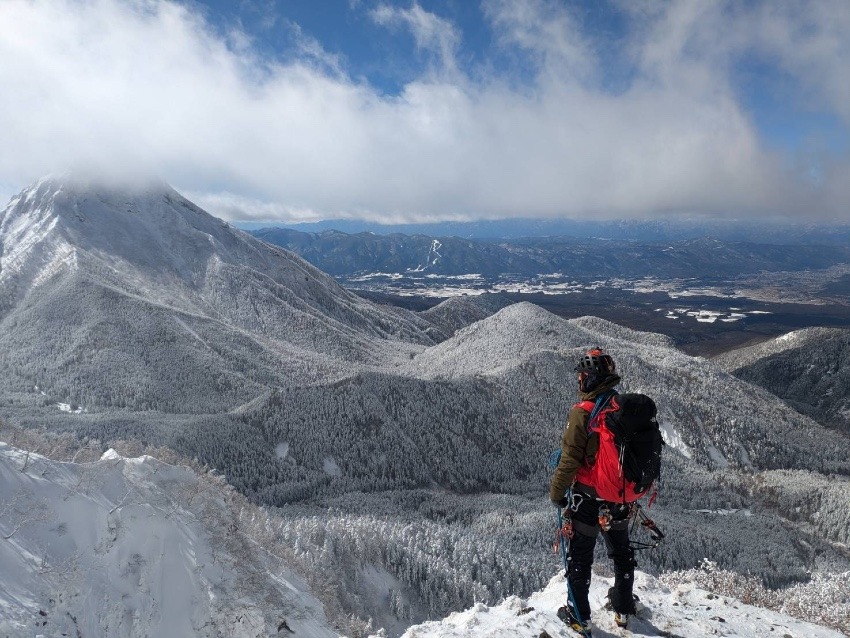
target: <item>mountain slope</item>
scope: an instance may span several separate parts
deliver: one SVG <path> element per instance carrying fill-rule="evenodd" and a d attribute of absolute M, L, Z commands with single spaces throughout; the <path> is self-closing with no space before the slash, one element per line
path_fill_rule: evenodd
<path fill-rule="evenodd" d="M 483 319 L 513 303 L 499 295 L 484 294 L 470 297 L 452 297 L 420 313 L 422 317 L 426 319 L 444 334 L 446 338 L 453 335 L 460 329 Z"/>
<path fill-rule="evenodd" d="M 512 253 L 501 246 L 484 242 L 475 242 L 452 237 L 439 237 L 395 234 L 386 236 L 367 233 L 352 235 L 333 230 L 310 234 L 282 228 L 267 228 L 250 232 L 255 237 L 294 252 L 326 272 L 336 276 L 343 276 L 366 272 L 417 272 L 441 274 L 455 274 L 478 273 L 486 275 L 496 275 L 506 272 L 535 272 L 539 266 L 535 261 Z"/>
<path fill-rule="evenodd" d="M 341 289 L 330 277 L 291 254 L 258 241 L 211 216 L 163 184 L 133 191 L 116 190 L 66 179 L 44 179 L 12 200 L 0 219 L 0 279 L 7 308 L 14 290 L 20 295 L 60 275 L 79 271 L 89 278 L 156 303 L 226 321 L 239 327 L 297 343 L 306 341 L 313 348 L 334 350 L 331 336 L 356 341 L 366 336 L 405 338 L 424 341 L 414 318 L 387 317 L 382 311 Z M 306 332 L 324 337 L 307 339 Z"/>
<path fill-rule="evenodd" d="M 531 304 L 521 303 L 509 307 L 492 316 L 458 332 L 454 337 L 424 351 L 413 359 L 409 367 L 417 376 L 436 379 L 483 375 L 488 378 L 530 376 L 537 379 L 570 378 L 569 366 L 589 344 L 604 346 L 613 356 L 623 377 L 623 389 L 651 394 L 659 405 L 662 426 L 667 427 L 670 440 L 682 441 L 682 450 L 696 460 L 711 466 L 723 467 L 727 464 L 764 469 L 788 468 L 789 464 L 816 471 L 849 473 L 850 465 L 846 460 L 847 439 L 822 428 L 809 419 L 801 424 L 799 416 L 769 394 L 744 385 L 704 360 L 689 357 L 674 349 L 664 337 L 633 331 L 593 318 L 563 320 Z M 509 394 L 528 400 L 546 389 L 541 382 L 530 384 L 528 379 Z M 556 363 L 556 352 L 563 352 L 568 360 Z M 554 385 L 549 391 L 564 392 Z M 801 436 L 801 427 L 811 434 Z"/>
<path fill-rule="evenodd" d="M 35 385 L 65 401 L 85 403 L 87 408 L 124 407 L 180 411 L 179 403 L 189 404 L 189 412 L 216 411 L 251 400 L 269 387 L 346 373 L 352 364 L 388 363 L 416 344 L 430 344 L 429 323 L 413 313 L 376 306 L 345 291 L 330 278 L 296 256 L 259 241 L 210 216 L 163 184 L 129 191 L 90 185 L 69 179 L 43 179 L 13 199 L 0 216 L 0 352 L 9 370 L 3 381 L 18 390 Z"/>
<path fill-rule="evenodd" d="M 740 369 L 776 354 L 813 345 L 822 339 L 826 339 L 844 333 L 843 329 L 833 328 L 816 327 L 792 331 L 778 337 L 764 341 L 754 345 L 736 349 L 726 352 L 711 359 L 716 363 L 729 372 L 733 374 Z"/>
<path fill-rule="evenodd" d="M 330 638 L 339 635 L 330 628 L 319 603 L 289 566 L 244 534 L 226 487 L 186 468 L 168 465 L 149 457 L 123 459 L 110 450 L 99 462 L 82 464 L 57 462 L 0 443 L 0 605 L 0 636 L 159 636 L 184 637 L 217 636 L 250 637 L 276 635 L 283 620 L 299 636 Z"/>
<path fill-rule="evenodd" d="M 720 363 L 732 371 L 736 377 L 763 388 L 783 399 L 796 410 L 831 429 L 850 435 L 850 398 L 847 391 L 850 386 L 850 330 L 840 329 L 813 328 L 793 332 L 745 350 L 727 353 Z"/>

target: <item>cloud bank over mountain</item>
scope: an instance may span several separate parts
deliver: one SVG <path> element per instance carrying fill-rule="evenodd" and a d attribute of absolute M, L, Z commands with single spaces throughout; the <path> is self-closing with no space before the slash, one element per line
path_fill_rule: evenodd
<path fill-rule="evenodd" d="M 611 3 L 610 10 L 619 25 L 615 34 L 603 37 L 580 6 L 542 0 L 522 3 L 484 0 L 479 11 L 490 38 L 480 55 L 468 56 L 464 28 L 424 2 L 403 6 L 364 2 L 351 4 L 361 24 L 411 37 L 419 64 L 395 93 L 382 88 L 295 24 L 297 46 L 282 53 L 261 45 L 258 34 L 219 20 L 212 9 L 166 0 L 90 0 L 86 2 L 9 0 L 0 6 L 0 117 L 5 142 L 0 151 L 0 181 L 9 193 L 42 174 L 70 167 L 116 178 L 153 174 L 175 184 L 216 214 L 231 219 L 304 219 L 360 217 L 389 221 L 574 215 L 649 216 L 668 212 L 845 216 L 850 180 L 848 89 L 850 8 L 840 1 L 769 3 Z"/>

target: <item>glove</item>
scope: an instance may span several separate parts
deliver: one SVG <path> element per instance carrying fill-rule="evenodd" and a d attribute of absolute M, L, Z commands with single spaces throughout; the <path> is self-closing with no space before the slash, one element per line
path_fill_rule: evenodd
<path fill-rule="evenodd" d="M 566 508 L 569 504 L 569 502 L 566 496 L 562 496 L 559 500 L 553 500 L 551 501 L 553 505 L 562 509 Z"/>

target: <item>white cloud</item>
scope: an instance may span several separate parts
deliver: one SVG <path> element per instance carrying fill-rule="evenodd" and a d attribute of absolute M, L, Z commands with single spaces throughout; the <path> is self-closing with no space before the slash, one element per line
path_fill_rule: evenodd
<path fill-rule="evenodd" d="M 843 0 L 823 0 L 819 2 L 770 3 L 759 6 L 754 18 L 761 27 L 756 30 L 759 35 L 758 46 L 764 51 L 777 57 L 784 69 L 795 76 L 811 94 L 816 106 L 832 110 L 850 125 L 850 6 Z"/>
<path fill-rule="evenodd" d="M 426 11 L 415 1 L 409 9 L 404 9 L 383 4 L 370 11 L 371 18 L 378 24 L 389 27 L 406 26 L 411 32 L 419 49 L 431 51 L 439 57 L 443 70 L 450 73 L 456 70 L 455 54 L 460 40 L 460 34 L 455 26 L 448 21 L 432 13 Z"/>
<path fill-rule="evenodd" d="M 563 4 L 550 0 L 527 0 L 521 3 L 510 0 L 484 0 L 482 7 L 485 14 L 494 26 L 502 45 L 506 47 L 517 47 L 532 54 L 532 61 L 537 63 L 539 72 L 547 77 L 548 81 L 587 80 L 595 75 L 597 62 L 591 43 L 585 38 L 575 17 L 563 8 Z"/>
<path fill-rule="evenodd" d="M 847 38 L 850 6 L 841 0 L 800 16 L 800 3 L 766 3 L 739 10 L 736 4 L 626 2 L 632 24 L 630 52 L 638 71 L 626 90 L 615 95 L 600 89 L 601 70 L 597 47 L 562 3 L 546 0 L 519 3 L 489 0 L 482 5 L 501 45 L 527 57 L 537 72 L 521 84 L 478 69 L 474 79 L 459 69 L 456 58 L 461 35 L 456 26 L 413 3 L 408 9 L 381 6 L 370 15 L 379 23 L 409 29 L 418 47 L 436 54 L 441 66 L 407 85 L 399 96 L 388 96 L 347 76 L 341 59 L 325 54 L 319 42 L 304 34 L 299 59 L 286 62 L 258 58 L 246 37 L 218 37 L 202 18 L 185 6 L 163 0 L 2 0 L 0 10 L 0 183 L 23 185 L 41 175 L 80 166 L 109 175 L 157 174 L 227 218 L 303 218 L 351 216 L 391 219 L 577 215 L 642 216 L 666 212 L 775 213 L 822 212 L 845 215 L 850 172 L 846 156 L 821 157 L 817 187 L 794 160 L 768 149 L 729 81 L 733 58 L 756 50 L 802 82 L 810 98 L 850 122 Z"/>

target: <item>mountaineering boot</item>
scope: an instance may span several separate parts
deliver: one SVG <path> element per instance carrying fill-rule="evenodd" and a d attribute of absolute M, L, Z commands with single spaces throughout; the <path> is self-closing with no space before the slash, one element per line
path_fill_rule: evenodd
<path fill-rule="evenodd" d="M 618 597 L 618 593 L 616 589 L 612 587 L 609 591 L 605 608 L 614 612 L 614 619 L 617 626 L 621 628 L 627 628 L 631 616 L 637 614 L 636 603 L 640 600 L 637 596 L 632 594 L 631 598 L 632 602 L 630 606 Z M 629 609 L 626 611 L 617 611 L 616 607 L 625 608 Z M 618 602 L 615 608 L 615 601 Z"/>
<path fill-rule="evenodd" d="M 628 626 L 630 615 L 628 614 L 618 612 L 614 612 L 614 619 L 617 626 L 621 628 L 627 628 Z"/>
<path fill-rule="evenodd" d="M 589 621 L 580 621 L 573 611 L 572 606 L 566 605 L 559 608 L 557 612 L 557 616 L 561 620 L 573 631 L 586 638 L 592 638 L 591 629 L 591 625 Z"/>

